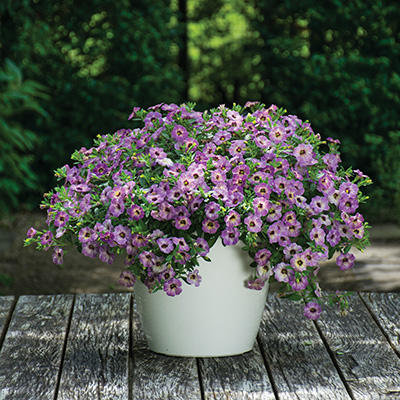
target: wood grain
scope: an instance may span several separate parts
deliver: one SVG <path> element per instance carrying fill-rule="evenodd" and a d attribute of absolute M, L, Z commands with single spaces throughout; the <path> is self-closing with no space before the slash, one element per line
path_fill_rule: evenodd
<path fill-rule="evenodd" d="M 400 356 L 400 323 L 399 325 L 400 317 L 400 297 L 398 293 L 360 293 L 361 298 L 365 301 L 367 305 L 383 329 L 391 344 L 396 351 L 398 356 Z"/>
<path fill-rule="evenodd" d="M 351 399 L 313 322 L 305 319 L 302 315 L 302 306 L 285 299 L 276 299 L 274 295 L 270 293 L 264 314 L 260 332 L 259 339 L 280 399 L 302 399 L 306 400 L 317 399 Z"/>
<path fill-rule="evenodd" d="M 70 400 L 77 399 L 111 399 L 115 400 L 122 399 L 128 399 L 129 359 L 129 329 L 131 294 L 87 294 L 76 296 L 71 325 L 68 339 L 60 385 L 58 399 Z"/>
<path fill-rule="evenodd" d="M 133 360 L 132 393 L 132 398 L 136 400 L 198 400 L 202 399 L 197 368 L 196 359 L 165 356 L 148 350 L 145 338 L 140 324 L 139 317 L 135 308 L 133 322 Z"/>
<path fill-rule="evenodd" d="M 326 308 L 318 325 L 336 359 L 338 365 L 352 392 L 355 399 L 392 399 L 400 397 L 400 361 L 379 328 L 358 296 L 352 296 L 349 300 L 351 306 L 349 314 L 344 317 L 340 317 L 338 311 L 333 308 Z"/>
<path fill-rule="evenodd" d="M 203 382 L 204 396 L 205 400 L 217 399 L 242 400 L 276 400 L 272 386 L 268 378 L 267 372 L 258 344 L 256 344 L 253 350 L 242 355 L 227 357 L 199 359 L 200 376 Z"/>
<path fill-rule="evenodd" d="M 73 298 L 74 297 L 66 295 L 58 296 L 23 296 L 19 298 L 8 329 L 0 355 L 0 399 L 38 399 L 45 400 L 54 398 L 57 384 L 63 349 Z"/>
<path fill-rule="evenodd" d="M 9 320 L 10 316 L 10 315 L 14 301 L 14 297 L 10 296 L 8 296 L 4 297 L 0 296 L 0 347 L 2 343 L 2 339 L 5 333 L 4 331 L 6 327 L 7 321 Z"/>

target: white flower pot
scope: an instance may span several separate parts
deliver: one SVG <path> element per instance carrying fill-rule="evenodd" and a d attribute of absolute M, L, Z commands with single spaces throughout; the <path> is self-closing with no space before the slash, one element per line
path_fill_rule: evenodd
<path fill-rule="evenodd" d="M 163 291 L 149 294 L 146 287 L 140 282 L 136 282 L 134 289 L 136 301 L 143 329 L 150 349 L 155 352 L 175 356 L 208 357 L 226 356 L 244 353 L 252 349 L 256 338 L 265 304 L 268 289 L 267 285 L 260 291 L 246 288 L 245 282 L 249 279 L 252 269 L 249 265 L 252 259 L 242 250 L 240 245 L 224 247 L 219 239 L 210 251 L 209 256 L 212 261 L 208 262 L 200 259 L 199 273 L 202 277 L 202 281 L 199 287 L 182 284 L 182 293 L 174 297 L 169 297 Z"/>

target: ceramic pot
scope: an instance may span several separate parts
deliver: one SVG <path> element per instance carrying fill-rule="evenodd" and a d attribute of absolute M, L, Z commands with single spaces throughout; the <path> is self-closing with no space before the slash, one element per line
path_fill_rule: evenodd
<path fill-rule="evenodd" d="M 209 254 L 210 262 L 200 259 L 199 273 L 202 277 L 202 281 L 199 287 L 183 284 L 182 293 L 174 297 L 167 296 L 163 291 L 149 294 L 144 284 L 140 282 L 136 282 L 134 290 L 137 307 L 144 332 L 150 350 L 159 353 L 175 356 L 202 357 L 214 357 L 236 355 L 252 350 L 256 338 L 265 304 L 268 287 L 267 285 L 260 291 L 248 289 L 245 285 L 253 270 L 249 265 L 252 261 L 245 251 L 241 250 L 242 245 L 226 246 L 219 240 L 212 248 Z"/>

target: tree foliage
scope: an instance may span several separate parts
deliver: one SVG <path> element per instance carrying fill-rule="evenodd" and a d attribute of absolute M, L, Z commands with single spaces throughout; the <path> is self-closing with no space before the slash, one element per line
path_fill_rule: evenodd
<path fill-rule="evenodd" d="M 3 6 L 0 57 L 10 57 L 21 69 L 25 76 L 48 87 L 53 101 L 43 105 L 49 114 L 49 118 L 38 117 L 31 121 L 31 129 L 39 133 L 36 148 L 37 156 L 32 167 L 40 178 L 38 192 L 50 186 L 49 172 L 68 161 L 70 154 L 77 148 L 90 145 L 95 134 L 113 132 L 124 124 L 133 106 L 151 106 L 154 102 L 171 101 L 182 101 L 181 90 L 183 83 L 176 62 L 178 44 L 174 35 L 176 27 L 167 1 L 159 0 L 151 1 L 108 0 L 85 2 L 70 0 L 51 2 L 35 0 L 29 1 L 9 2 L 8 7 Z"/>
<path fill-rule="evenodd" d="M 47 114 L 39 104 L 40 99 L 47 100 L 49 97 L 44 86 L 32 80 L 24 80 L 21 71 L 12 61 L 7 59 L 3 68 L 0 68 L 0 194 L 0 210 L 9 210 L 18 205 L 18 196 L 28 190 L 34 190 L 37 184 L 38 176 L 31 167 L 34 157 L 34 150 L 38 137 L 34 132 L 28 129 L 30 116 L 34 113 L 46 118 Z"/>

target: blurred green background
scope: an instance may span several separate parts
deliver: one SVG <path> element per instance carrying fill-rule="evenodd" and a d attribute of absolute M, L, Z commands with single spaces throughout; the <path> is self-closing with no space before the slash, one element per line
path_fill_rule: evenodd
<path fill-rule="evenodd" d="M 400 222 L 400 3 L 387 0 L 328 0 L 321 2 L 304 0 L 87 0 L 1 0 L 0 7 L 0 214 L 36 209 L 44 193 L 54 185 L 53 170 L 69 162 L 71 153 L 82 146 L 90 147 L 95 136 L 131 126 L 127 118 L 134 106 L 146 107 L 159 103 L 195 101 L 199 110 L 215 106 L 256 100 L 286 108 L 289 113 L 311 121 L 313 128 L 324 137 L 339 138 L 342 142 L 342 159 L 346 167 L 359 168 L 373 179 L 374 185 L 367 188 L 370 200 L 362 211 L 371 222 Z"/>

